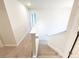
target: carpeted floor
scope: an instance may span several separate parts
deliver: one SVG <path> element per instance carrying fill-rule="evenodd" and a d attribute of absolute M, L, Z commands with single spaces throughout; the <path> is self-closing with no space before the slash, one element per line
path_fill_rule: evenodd
<path fill-rule="evenodd" d="M 32 56 L 32 42 L 33 36 L 31 35 L 27 35 L 29 36 L 26 36 L 19 46 L 15 47 L 6 47 L 0 48 L 0 57 L 3 58 L 7 58 L 5 57 L 10 58 L 31 58 Z"/>
<path fill-rule="evenodd" d="M 33 46 L 34 44 L 35 35 L 33 34 L 30 35 L 29 33 L 29 35 L 25 37 L 23 41 L 21 42 L 19 46 L 15 47 L 6 47 L 0 48 L 0 58 L 31 58 L 33 53 L 33 48 L 36 46 Z M 38 58 L 45 58 L 43 57 L 48 58 L 60 58 L 62 56 L 60 56 L 53 50 L 48 46 L 43 44 L 39 44 L 38 54 Z"/>
<path fill-rule="evenodd" d="M 58 54 L 52 49 L 47 45 L 45 44 L 40 44 L 39 47 L 38 54 L 38 58 L 60 58 L 62 57 Z"/>

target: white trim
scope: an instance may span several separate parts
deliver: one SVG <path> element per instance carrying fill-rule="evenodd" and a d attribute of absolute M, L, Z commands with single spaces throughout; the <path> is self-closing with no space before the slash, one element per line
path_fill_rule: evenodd
<path fill-rule="evenodd" d="M 11 44 L 6 44 L 3 46 L 18 46 L 20 44 L 27 34 L 26 32 L 23 37 L 17 42 L 13 44 L 9 43 Z"/>
<path fill-rule="evenodd" d="M 3 46 L 15 46 L 16 47 L 18 45 L 14 44 L 6 44 Z"/>
<path fill-rule="evenodd" d="M 36 38 L 34 39 L 35 43 L 35 47 L 33 47 L 33 56 L 31 57 L 36 58 L 38 56 L 38 52 L 39 44 L 39 38 Z"/>

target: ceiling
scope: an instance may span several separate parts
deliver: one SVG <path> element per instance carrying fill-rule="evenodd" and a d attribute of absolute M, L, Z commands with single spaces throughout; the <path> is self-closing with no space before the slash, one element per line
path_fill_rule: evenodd
<path fill-rule="evenodd" d="M 36 9 L 49 8 L 63 8 L 67 7 L 71 8 L 73 4 L 74 0 L 19 0 L 20 2 L 26 6 L 27 6 L 28 1 L 29 2 L 33 5 L 28 8 L 31 8 Z"/>

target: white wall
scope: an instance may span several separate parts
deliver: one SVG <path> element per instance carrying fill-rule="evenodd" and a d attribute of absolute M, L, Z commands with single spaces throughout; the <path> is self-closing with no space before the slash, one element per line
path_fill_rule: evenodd
<path fill-rule="evenodd" d="M 38 30 L 39 35 L 50 35 L 58 33 L 64 31 L 66 31 L 69 18 L 71 10 L 71 8 L 52 8 L 54 9 L 48 8 L 50 9 L 45 9 L 39 10 L 39 17 Z"/>
<path fill-rule="evenodd" d="M 77 35 L 77 31 L 79 31 L 79 7 L 78 9 L 79 5 L 79 0 L 75 0 L 74 4 L 71 15 L 68 27 L 68 37 L 66 45 L 65 53 L 68 53 L 70 50 L 75 39 Z"/>
<path fill-rule="evenodd" d="M 57 0 L 56 1 L 51 1 L 51 2 L 50 1 L 45 3 L 47 3 L 47 5 L 46 4 L 43 5 L 43 7 L 45 6 L 45 8 L 38 9 L 38 19 L 39 20 L 37 25 L 37 32 L 38 32 L 39 36 L 40 37 L 40 40 L 48 40 L 47 36 L 49 36 L 54 34 L 57 34 L 61 32 L 62 32 L 67 30 L 68 21 L 69 21 L 70 13 L 71 13 L 72 7 L 73 6 L 73 2 L 75 1 L 73 0 L 71 2 L 67 0 L 65 1 L 64 5 L 62 1 L 61 2 L 57 2 Z M 67 5 L 68 2 L 68 5 Z M 50 3 L 49 2 L 50 2 Z M 45 5 L 46 5 L 46 6 Z M 47 6 L 48 5 L 48 6 Z M 48 7 L 48 8 L 47 8 Z M 47 39 L 46 38 L 47 38 Z M 61 40 L 60 41 L 61 41 Z"/>
<path fill-rule="evenodd" d="M 1 42 L 0 43 L 3 43 L 3 45 L 12 45 L 10 46 L 14 45 L 13 46 L 15 45 L 16 47 L 16 43 L 15 39 L 11 25 L 9 21 L 9 19 L 5 8 L 4 1 L 2 0 L 0 0 L 0 38 Z"/>
<path fill-rule="evenodd" d="M 77 33 L 77 32 L 79 29 L 79 13 L 78 9 L 79 11 L 78 6 L 79 8 L 79 2 L 78 4 L 79 1 L 77 0 L 75 0 L 73 8 L 71 14 L 68 25 L 67 30 L 67 31 L 61 34 L 55 35 L 56 36 L 51 36 L 48 41 L 48 45 L 56 50 L 61 56 L 66 57 L 68 56 L 69 52 L 76 37 Z"/>
<path fill-rule="evenodd" d="M 27 8 L 19 2 L 17 1 L 19 0 L 4 0 L 6 8 L 10 21 L 12 27 L 15 37 L 17 43 L 19 43 L 30 30 L 30 26 L 29 13 Z"/>
<path fill-rule="evenodd" d="M 58 53 L 59 55 L 64 56 L 65 45 L 66 39 L 64 38 L 67 38 L 67 34 L 66 36 L 67 32 L 63 32 L 55 35 L 51 35 L 48 39 L 48 45 Z"/>

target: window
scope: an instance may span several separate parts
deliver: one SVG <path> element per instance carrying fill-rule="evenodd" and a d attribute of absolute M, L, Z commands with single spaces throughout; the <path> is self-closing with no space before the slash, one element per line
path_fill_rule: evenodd
<path fill-rule="evenodd" d="M 37 21 L 36 16 L 36 12 L 34 11 L 32 11 L 31 15 L 31 19 L 32 25 L 33 27 L 36 23 L 36 19 Z"/>

